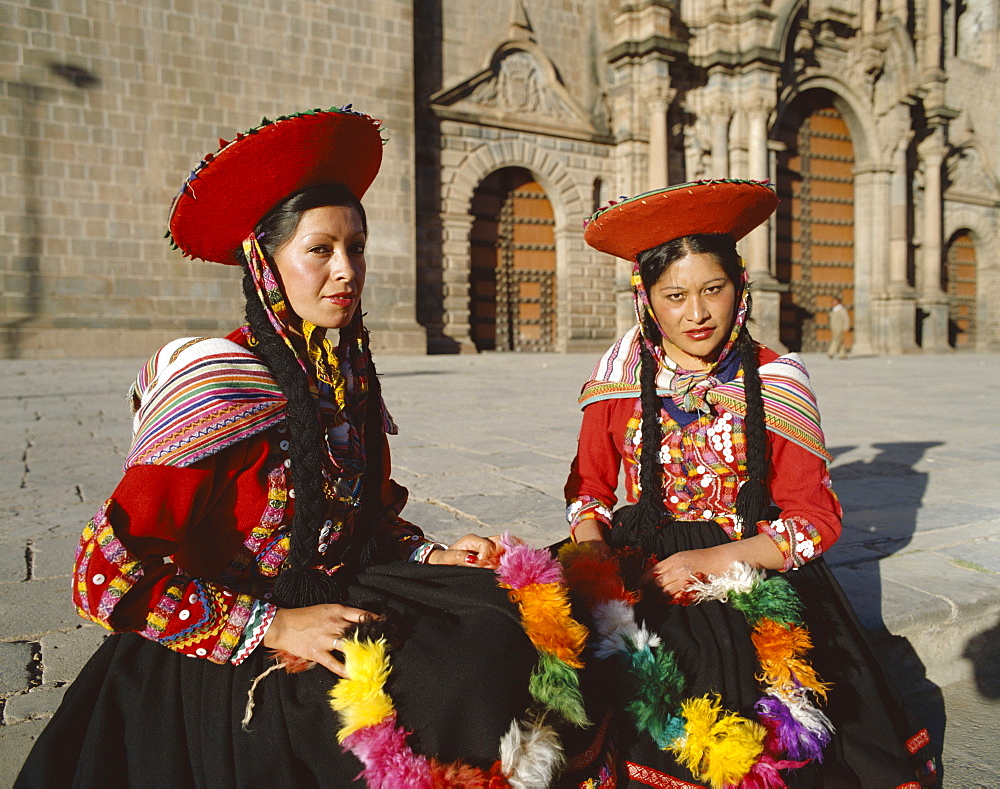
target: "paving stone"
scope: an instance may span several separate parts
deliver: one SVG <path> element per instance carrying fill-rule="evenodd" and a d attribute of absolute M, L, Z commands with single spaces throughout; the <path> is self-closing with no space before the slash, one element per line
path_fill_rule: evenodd
<path fill-rule="evenodd" d="M 32 547 L 33 553 L 33 577 L 37 579 L 50 577 L 67 576 L 72 573 L 76 548 L 78 544 L 79 536 L 61 536 L 45 537 L 33 541 Z M 79 524 L 81 532 L 83 524 Z"/>
<path fill-rule="evenodd" d="M 0 754 L 4 757 L 0 759 L 0 787 L 11 787 L 31 749 L 47 723 L 47 720 L 30 720 L 13 725 L 11 724 L 0 726 Z"/>
<path fill-rule="evenodd" d="M 0 640 L 17 640 L 36 639 L 47 633 L 75 628 L 80 621 L 71 602 L 69 578 L 52 578 L 19 583 L 0 585 Z"/>
<path fill-rule="evenodd" d="M 30 665 L 32 659 L 33 647 L 31 643 L 21 642 L 0 642 L 0 696 L 5 696 L 27 690 L 32 677 Z"/>
<path fill-rule="evenodd" d="M 27 566 L 25 556 L 27 540 L 12 540 L 0 542 L 0 584 L 21 582 L 27 578 Z"/>
<path fill-rule="evenodd" d="M 53 715 L 61 702 L 66 688 L 62 687 L 40 686 L 27 692 L 9 697 L 4 708 L 4 721 L 6 725 L 18 724 L 25 721 L 49 718 Z"/>
<path fill-rule="evenodd" d="M 43 684 L 48 685 L 73 682 L 82 667 L 109 634 L 108 630 L 96 624 L 82 624 L 67 632 L 55 633 L 41 637 L 42 675 Z"/>

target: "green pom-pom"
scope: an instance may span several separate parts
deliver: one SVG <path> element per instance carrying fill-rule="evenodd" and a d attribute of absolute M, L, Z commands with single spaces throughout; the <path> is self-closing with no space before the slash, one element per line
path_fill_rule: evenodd
<path fill-rule="evenodd" d="M 579 685 L 579 679 L 576 671 L 551 653 L 540 651 L 538 664 L 529 681 L 529 691 L 534 698 L 546 707 L 556 712 L 569 722 L 580 727 L 590 725 L 584 707 Z"/>
<path fill-rule="evenodd" d="M 676 716 L 684 688 L 684 677 L 677 665 L 675 653 L 660 646 L 653 650 L 646 647 L 632 653 L 627 673 L 631 687 L 631 697 L 625 708 L 633 715 L 637 729 L 648 733 L 661 748 L 667 747 L 683 734 L 684 721 Z"/>
<path fill-rule="evenodd" d="M 757 584 L 748 593 L 732 593 L 729 597 L 730 604 L 745 615 L 750 625 L 755 626 L 760 619 L 766 618 L 783 623 L 802 624 L 800 613 L 802 605 L 797 593 L 788 581 L 783 576 L 773 576 Z"/>

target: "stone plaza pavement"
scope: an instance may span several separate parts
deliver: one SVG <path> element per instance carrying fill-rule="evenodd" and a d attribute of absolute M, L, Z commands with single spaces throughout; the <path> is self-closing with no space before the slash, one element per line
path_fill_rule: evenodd
<path fill-rule="evenodd" d="M 837 363 L 819 355 L 806 355 L 820 401 L 829 448 L 836 457 L 832 479 L 846 511 L 844 537 L 827 555 L 887 663 L 943 747 L 944 786 L 1000 787 L 1000 751 L 995 734 L 1000 704 L 1000 435 L 1000 356 L 957 352 L 949 355 L 856 358 Z M 43 362 L 0 361 L 0 626 L 0 787 L 10 784 L 30 744 L 105 631 L 78 618 L 70 602 L 70 573 L 79 530 L 116 485 L 129 439 L 130 422 L 124 394 L 141 359 Z M 588 355 L 487 355 L 380 358 L 385 397 L 401 431 L 391 442 L 395 478 L 411 491 L 404 515 L 444 542 L 471 531 L 492 534 L 507 528 L 539 546 L 565 536 L 562 491 L 580 420 L 574 397 L 596 358 Z"/>

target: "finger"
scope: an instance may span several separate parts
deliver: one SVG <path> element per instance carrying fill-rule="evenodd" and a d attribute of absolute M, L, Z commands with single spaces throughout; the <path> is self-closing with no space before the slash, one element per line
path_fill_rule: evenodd
<path fill-rule="evenodd" d="M 348 675 L 345 663 L 339 660 L 329 653 L 325 653 L 317 656 L 317 662 L 339 677 L 346 678 Z"/>
<path fill-rule="evenodd" d="M 462 559 L 463 562 L 468 565 L 478 567 L 484 566 L 484 562 L 488 561 L 482 557 L 476 551 L 469 550 L 463 551 L 464 555 Z"/>
<path fill-rule="evenodd" d="M 371 612 L 363 609 L 344 607 L 341 615 L 343 619 L 351 623 L 360 623 L 365 621 L 371 616 Z"/>

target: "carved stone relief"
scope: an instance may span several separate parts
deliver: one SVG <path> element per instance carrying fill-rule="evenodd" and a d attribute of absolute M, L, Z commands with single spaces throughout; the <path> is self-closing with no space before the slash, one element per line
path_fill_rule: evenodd
<path fill-rule="evenodd" d="M 966 146 L 954 152 L 946 161 L 947 188 L 953 189 L 962 193 L 981 196 L 985 198 L 995 198 L 997 194 L 997 186 L 991 180 L 976 148 L 970 146 Z"/>
<path fill-rule="evenodd" d="M 495 77 L 477 86 L 469 97 L 471 102 L 484 106 L 491 106 L 505 112 L 538 115 L 557 121 L 569 121 L 577 118 L 565 101 L 547 86 L 540 66 L 530 54 L 522 51 L 509 54 L 502 60 Z"/>

